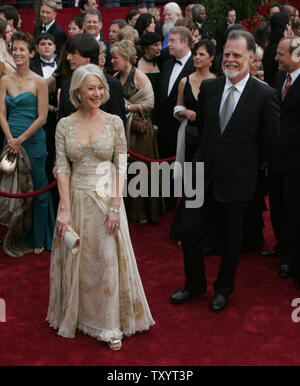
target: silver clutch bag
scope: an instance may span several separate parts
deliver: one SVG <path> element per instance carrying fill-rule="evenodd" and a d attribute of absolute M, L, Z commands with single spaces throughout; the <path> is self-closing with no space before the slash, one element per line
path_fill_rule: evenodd
<path fill-rule="evenodd" d="M 16 167 L 17 161 L 17 156 L 12 154 L 8 154 L 8 152 L 3 158 L 1 162 L 3 172 L 7 174 L 9 174 L 13 173 Z"/>
<path fill-rule="evenodd" d="M 71 226 L 67 226 L 67 229 L 65 234 L 64 241 L 65 245 L 71 250 L 72 254 L 76 254 L 79 250 L 80 244 L 80 238 L 79 236 L 74 230 Z"/>

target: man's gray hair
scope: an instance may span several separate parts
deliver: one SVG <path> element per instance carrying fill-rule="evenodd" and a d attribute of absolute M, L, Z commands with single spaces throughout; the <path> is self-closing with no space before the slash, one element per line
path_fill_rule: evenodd
<path fill-rule="evenodd" d="M 192 9 L 192 15 L 195 16 L 193 15 L 198 15 L 200 11 L 201 11 L 205 10 L 205 6 L 201 4 L 195 4 Z"/>
<path fill-rule="evenodd" d="M 256 44 L 255 40 L 253 36 L 250 32 L 241 30 L 234 30 L 230 32 L 227 38 L 227 40 L 233 40 L 241 38 L 239 37 L 243 37 L 246 39 L 247 45 L 247 49 L 249 52 L 253 52 L 255 55 L 256 49 Z"/>
<path fill-rule="evenodd" d="M 100 11 L 97 9 L 92 8 L 88 8 L 83 14 L 82 16 L 83 20 L 84 23 L 87 14 L 96 15 L 97 15 L 99 22 L 103 21 L 102 20 L 102 17 Z"/>
<path fill-rule="evenodd" d="M 192 35 L 189 29 L 183 26 L 176 26 L 171 28 L 169 33 L 172 34 L 178 34 L 182 40 L 185 39 L 189 40 L 188 41 L 188 44 L 191 49 L 193 42 L 193 40 Z"/>

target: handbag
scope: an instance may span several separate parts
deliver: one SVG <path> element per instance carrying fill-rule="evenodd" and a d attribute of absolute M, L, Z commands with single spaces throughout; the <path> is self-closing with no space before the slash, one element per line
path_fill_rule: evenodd
<path fill-rule="evenodd" d="M 13 173 L 16 167 L 17 161 L 17 156 L 12 154 L 6 153 L 1 162 L 3 172 L 7 173 L 5 174 L 9 174 Z"/>
<path fill-rule="evenodd" d="M 80 238 L 79 236 L 72 227 L 68 225 L 65 233 L 64 240 L 66 246 L 71 250 L 72 254 L 76 254 L 79 250 L 80 244 Z"/>
<path fill-rule="evenodd" d="M 142 110 L 139 109 L 141 119 L 135 118 L 132 119 L 131 123 L 130 130 L 132 133 L 141 134 L 147 134 L 148 130 L 148 121 L 145 117 L 142 111 Z"/>

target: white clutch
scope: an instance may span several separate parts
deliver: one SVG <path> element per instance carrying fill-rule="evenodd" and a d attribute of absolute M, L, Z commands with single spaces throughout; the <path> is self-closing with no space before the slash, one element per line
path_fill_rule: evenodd
<path fill-rule="evenodd" d="M 69 226 L 67 226 L 67 228 L 64 239 L 65 244 L 72 252 L 72 254 L 74 254 L 78 252 L 80 244 L 80 239 L 79 235 L 75 232 L 73 228 Z"/>
<path fill-rule="evenodd" d="M 9 174 L 13 173 L 16 167 L 17 160 L 17 156 L 12 154 L 8 154 L 8 152 L 3 158 L 1 162 L 3 172 L 7 174 Z"/>

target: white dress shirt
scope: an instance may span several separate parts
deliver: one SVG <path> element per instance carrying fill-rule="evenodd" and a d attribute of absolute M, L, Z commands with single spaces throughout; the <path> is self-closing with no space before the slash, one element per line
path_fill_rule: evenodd
<path fill-rule="evenodd" d="M 42 68 L 43 76 L 46 80 L 47 79 L 52 75 L 57 68 L 57 64 L 55 60 L 54 59 L 50 61 L 44 60 L 46 59 L 41 58 L 42 61 L 46 63 L 52 63 L 54 60 L 55 65 L 54 67 L 50 66 L 43 66 L 42 64 Z"/>
<path fill-rule="evenodd" d="M 44 26 L 46 30 L 45 33 L 49 33 L 48 32 L 51 27 L 55 22 L 55 18 L 52 22 L 46 25 L 42 24 L 43 28 Z"/>
<path fill-rule="evenodd" d="M 220 106 L 219 115 L 221 114 L 222 108 L 227 97 L 229 92 L 229 89 L 233 86 L 235 86 L 236 90 L 234 92 L 234 107 L 233 112 L 239 100 L 247 83 L 250 76 L 248 73 L 247 76 L 241 80 L 241 81 L 234 85 L 226 76 L 226 81 L 222 97 Z"/>
<path fill-rule="evenodd" d="M 169 96 L 174 85 L 178 77 L 185 65 L 189 59 L 191 55 L 191 50 L 187 55 L 182 58 L 178 59 L 182 64 L 181 66 L 179 63 L 175 63 L 170 77 L 168 89 L 168 96 Z"/>

